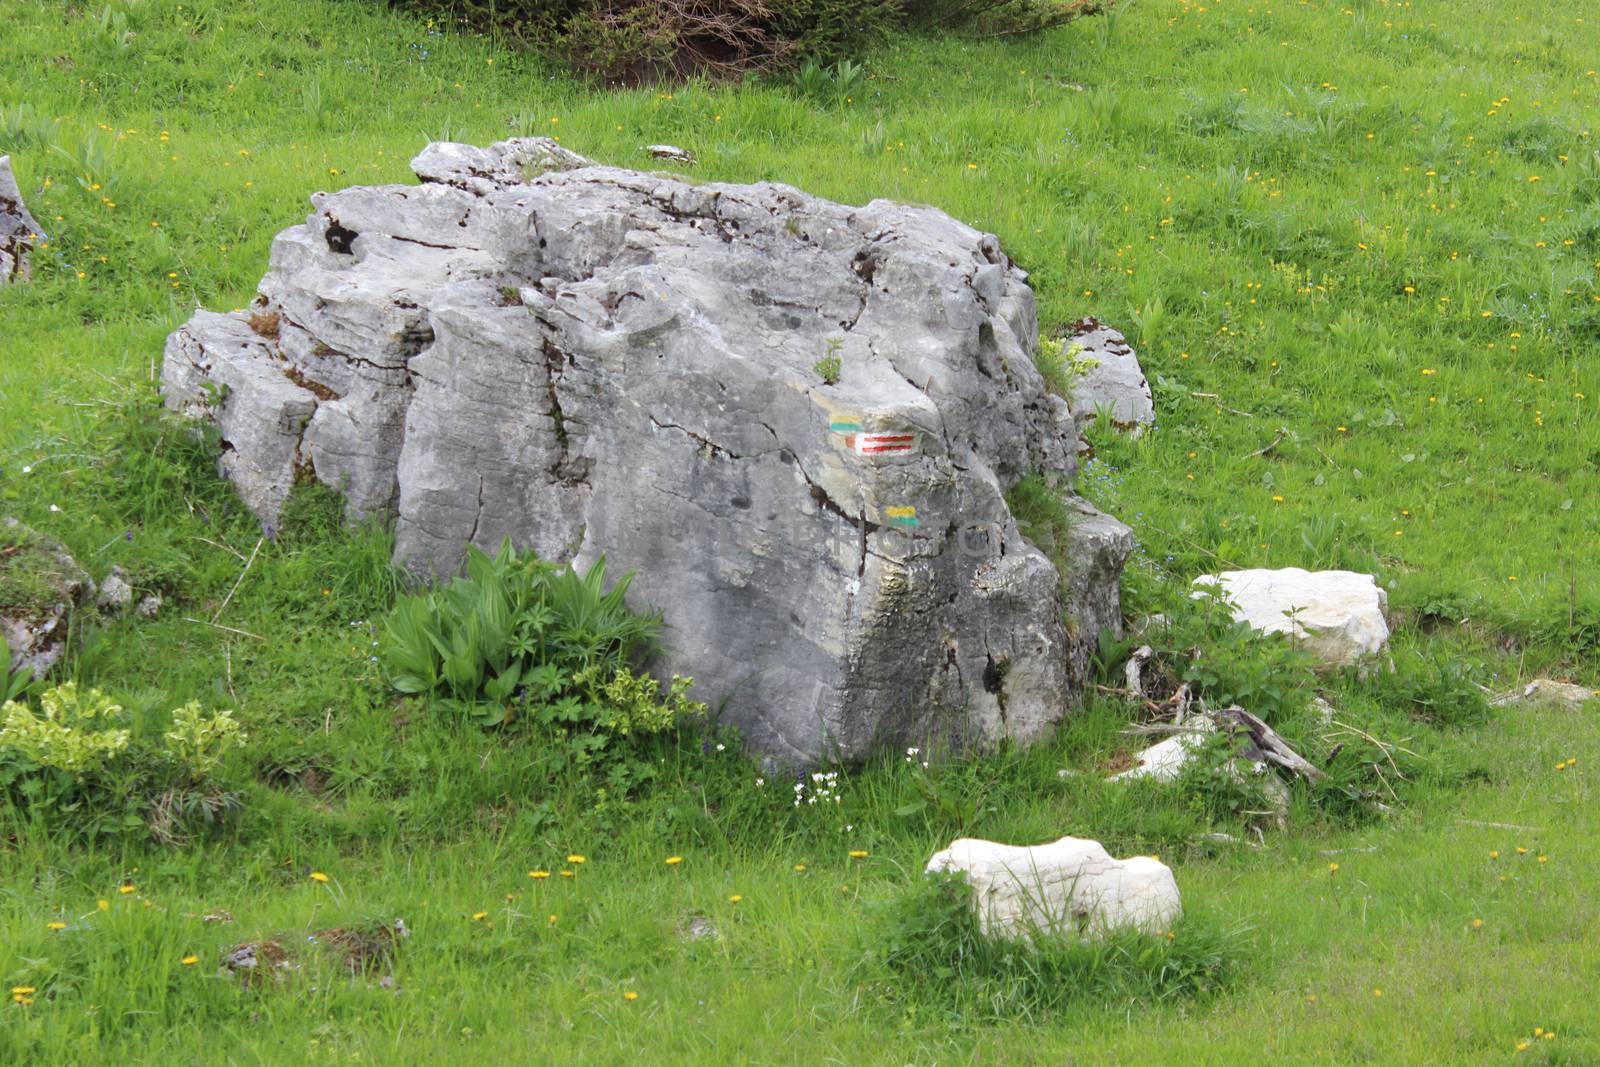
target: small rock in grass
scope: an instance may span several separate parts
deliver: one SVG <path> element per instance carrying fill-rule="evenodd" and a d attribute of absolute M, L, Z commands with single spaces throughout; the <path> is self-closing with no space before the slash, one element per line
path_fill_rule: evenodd
<path fill-rule="evenodd" d="M 1313 655 L 1320 670 L 1338 670 L 1384 650 L 1390 634 L 1385 617 L 1387 594 L 1372 575 L 1336 570 L 1312 572 L 1299 568 L 1236 570 L 1196 578 L 1195 586 L 1217 588 L 1233 607 L 1233 617 L 1264 633 L 1288 634 Z M 1197 589 L 1195 597 L 1207 595 L 1208 589 Z"/>
<path fill-rule="evenodd" d="M 101 585 L 96 603 L 102 612 L 122 612 L 132 603 L 133 589 L 126 579 L 125 574 L 119 566 L 113 566 Z"/>
<path fill-rule="evenodd" d="M 1054 842 L 1030 847 L 1013 846 L 977 839 L 959 839 L 930 859 L 926 872 L 962 873 L 971 887 L 980 929 L 988 936 L 1026 940 L 1050 935 L 1068 940 L 1099 939 L 1118 929 L 1133 928 L 1145 933 L 1167 932 L 1182 913 L 1180 895 L 1171 869 L 1150 856 L 1116 860 L 1096 841 L 1066 837 Z"/>
<path fill-rule="evenodd" d="M 1110 780 L 1125 780 L 1145 778 L 1164 783 L 1176 780 L 1204 745 L 1207 733 L 1214 732 L 1214 727 L 1209 727 L 1209 721 L 1195 716 L 1195 732 L 1176 734 L 1144 749 L 1134 757 L 1135 765 L 1126 770 L 1111 776 Z M 1200 722 L 1205 722 L 1207 727 L 1201 728 Z"/>
<path fill-rule="evenodd" d="M 697 161 L 695 156 L 692 152 L 676 146 L 665 144 L 646 145 L 643 150 L 655 158 L 680 163 L 691 166 L 695 165 Z"/>
<path fill-rule="evenodd" d="M 163 604 L 163 598 L 157 594 L 151 594 L 143 598 L 138 605 L 136 611 L 140 617 L 147 620 L 156 618 Z"/>
<path fill-rule="evenodd" d="M 10 651 L 10 670 L 30 669 L 35 677 L 42 677 L 64 654 L 71 615 L 93 604 L 95 584 L 60 543 L 37 532 L 11 517 L 0 523 L 0 634 Z"/>
<path fill-rule="evenodd" d="M 1566 710 L 1576 711 L 1581 709 L 1587 702 L 1600 699 L 1600 690 L 1570 683 L 1541 678 L 1536 679 L 1519 689 L 1495 697 L 1491 703 L 1496 706 L 1524 703 L 1539 703 L 1554 704 Z"/>

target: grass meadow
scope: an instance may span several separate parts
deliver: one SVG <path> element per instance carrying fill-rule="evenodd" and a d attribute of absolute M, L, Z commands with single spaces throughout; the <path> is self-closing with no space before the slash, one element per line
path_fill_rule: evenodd
<path fill-rule="evenodd" d="M 641 145 L 669 141 L 696 153 L 696 180 L 785 182 L 851 204 L 881 197 L 929 203 L 996 235 L 1033 280 L 1046 331 L 1094 314 L 1126 330 L 1154 387 L 1159 423 L 1140 439 L 1099 438 L 1081 488 L 1134 526 L 1141 546 L 1125 587 L 1130 611 L 1164 608 L 1194 575 L 1229 566 L 1339 567 L 1375 572 L 1389 591 L 1400 677 L 1455 677 L 1498 690 L 1539 674 L 1600 685 L 1600 12 L 1547 0 L 1512 5 L 1473 0 L 1135 0 L 1034 38 L 898 40 L 868 59 L 869 79 L 847 100 L 807 100 L 781 80 L 596 92 L 528 54 L 354 0 L 271 3 L 7 0 L 0 36 L 0 143 L 46 236 L 30 283 L 0 290 L 0 510 L 62 540 L 97 578 L 118 564 L 167 602 L 158 619 L 88 625 L 58 673 L 151 714 L 189 700 L 236 709 L 251 742 L 230 765 L 244 808 L 229 827 L 176 844 L 64 833 L 39 812 L 0 806 L 0 982 L 0 1063 L 1033 1063 L 1600 1064 L 1600 850 L 1600 716 L 1532 704 L 1460 720 L 1420 714 L 1384 680 L 1329 679 L 1341 719 L 1406 750 L 1384 819 L 1336 811 L 1298 790 L 1285 829 L 1250 835 L 1234 809 L 1200 790 L 1107 784 L 1098 772 L 1142 744 L 1124 735 L 1128 709 L 1096 698 L 1049 743 L 938 762 L 923 775 L 899 753 L 839 771 L 838 804 L 793 807 L 791 789 L 720 734 L 653 741 L 649 788 L 625 797 L 530 746 L 395 697 L 374 660 L 376 624 L 401 590 L 383 528 L 343 529 L 328 502 L 310 494 L 267 544 L 197 444 L 154 417 L 162 342 L 195 309 L 246 305 L 275 232 L 303 218 L 315 190 L 411 179 L 406 162 L 427 142 L 544 134 L 602 162 L 650 167 Z M 1188 914 L 1172 938 L 1078 954 L 1049 972 L 896 969 L 893 947 L 921 930 L 898 905 L 960 824 L 970 835 L 1029 843 L 1072 833 L 1173 864 Z M 218 956 L 245 942 L 273 943 L 286 964 L 258 982 L 218 973 Z M 926 790 L 960 800 L 961 817 L 914 803 Z"/>

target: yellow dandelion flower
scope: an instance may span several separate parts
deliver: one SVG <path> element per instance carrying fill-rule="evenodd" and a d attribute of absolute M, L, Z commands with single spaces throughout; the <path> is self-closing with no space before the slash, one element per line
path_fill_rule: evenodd
<path fill-rule="evenodd" d="M 1335 873 L 1340 869 L 1340 865 L 1336 862 L 1333 862 L 1328 865 L 1328 870 L 1330 875 Z"/>
<path fill-rule="evenodd" d="M 548 925 L 553 926 L 557 924 L 558 920 L 558 916 L 554 914 L 548 915 L 547 921 Z"/>
<path fill-rule="evenodd" d="M 537 880 L 549 879 L 551 873 L 546 870 L 529 870 L 528 877 Z"/>
<path fill-rule="evenodd" d="M 586 857 L 580 854 L 567 855 L 566 862 L 569 864 L 576 865 L 580 865 L 586 862 Z"/>
<path fill-rule="evenodd" d="M 1530 1048 L 1532 1043 L 1529 1041 L 1525 1040 L 1517 1044 L 1516 1049 L 1518 1052 L 1525 1051 Z"/>
<path fill-rule="evenodd" d="M 52 931 L 60 931 L 65 929 L 67 924 L 59 921 L 53 921 L 46 924 L 48 929 Z"/>
<path fill-rule="evenodd" d="M 639 995 L 636 991 L 628 990 L 622 994 L 624 999 L 630 1002 L 638 1000 Z"/>
<path fill-rule="evenodd" d="M 732 894 L 728 899 L 731 904 L 738 904 L 743 900 L 742 895 L 738 894 Z"/>
<path fill-rule="evenodd" d="M 1515 850 L 1518 855 L 1526 855 L 1529 850 L 1525 847 L 1517 846 Z"/>
<path fill-rule="evenodd" d="M 851 859 L 863 859 L 869 857 L 869 852 L 866 850 L 851 850 L 848 854 Z"/>
<path fill-rule="evenodd" d="M 133 894 L 136 890 L 136 886 L 130 883 L 120 886 L 118 892 L 123 895 Z"/>
<path fill-rule="evenodd" d="M 675 866 L 681 864 L 684 859 L 680 856 L 674 855 L 666 858 L 665 863 L 670 866 Z"/>
<path fill-rule="evenodd" d="M 571 869 L 562 869 L 559 873 L 562 878 L 571 878 L 575 877 L 575 872 Z"/>
<path fill-rule="evenodd" d="M 1548 859 L 1547 855 L 1539 855 L 1537 858 L 1538 863 L 1543 864 L 1547 863 Z"/>
<path fill-rule="evenodd" d="M 1474 930 L 1481 929 L 1485 922 L 1480 918 L 1474 918 L 1471 925 Z"/>
<path fill-rule="evenodd" d="M 30 995 L 36 992 L 36 988 L 31 986 L 16 986 L 11 989 L 13 996 L 25 996 Z"/>
<path fill-rule="evenodd" d="M 796 873 L 804 873 L 807 869 L 806 865 L 802 863 L 798 863 L 793 866 L 793 871 Z"/>
<path fill-rule="evenodd" d="M 480 922 L 487 918 L 487 911 L 480 911 L 472 914 L 471 920 L 475 922 Z"/>
<path fill-rule="evenodd" d="M 1491 860 L 1497 860 L 1501 854 L 1497 850 L 1491 850 L 1489 854 Z"/>
<path fill-rule="evenodd" d="M 1383 995 L 1383 990 L 1380 988 L 1373 988 L 1373 996 L 1376 998 L 1381 998 Z"/>
<path fill-rule="evenodd" d="M 309 876 L 310 880 L 320 883 L 326 883 L 330 880 L 328 875 L 320 871 L 313 870 Z"/>
<path fill-rule="evenodd" d="M 199 961 L 198 955 L 192 953 L 183 957 L 179 962 L 184 966 L 195 966 Z"/>

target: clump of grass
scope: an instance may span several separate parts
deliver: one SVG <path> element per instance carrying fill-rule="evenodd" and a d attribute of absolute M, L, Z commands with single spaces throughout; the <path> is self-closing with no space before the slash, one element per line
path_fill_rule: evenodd
<path fill-rule="evenodd" d="M 1053 561 L 1064 581 L 1070 566 L 1070 535 L 1074 516 L 1060 489 L 1051 486 L 1042 474 L 1032 473 L 1021 479 L 1006 495 L 1006 502 L 1024 537 Z"/>
<path fill-rule="evenodd" d="M 11 526 L 0 523 L 0 611 L 27 615 L 47 611 L 62 598 L 63 586 L 74 578 L 70 566 L 48 539 L 22 524 Z"/>
<path fill-rule="evenodd" d="M 882 946 L 878 960 L 891 976 L 885 989 L 895 1005 L 913 1013 L 931 1013 L 964 1025 L 1044 1020 L 1070 1006 L 1085 1003 L 1151 1003 L 1212 997 L 1228 988 L 1242 973 L 1246 950 L 1245 932 L 1195 918 L 1181 920 L 1170 930 L 1155 935 L 1120 929 L 1101 940 L 1070 941 L 1046 936 L 1015 940 L 985 937 L 979 930 L 970 887 L 960 875 L 937 875 L 905 889 L 882 907 L 874 932 Z"/>

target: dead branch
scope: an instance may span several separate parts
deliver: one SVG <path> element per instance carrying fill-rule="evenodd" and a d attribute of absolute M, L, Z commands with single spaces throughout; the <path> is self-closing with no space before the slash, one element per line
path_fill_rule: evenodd
<path fill-rule="evenodd" d="M 1295 752 L 1275 731 L 1257 716 L 1236 705 L 1210 714 L 1219 724 L 1230 723 L 1235 732 L 1241 731 L 1247 735 L 1264 760 L 1313 782 L 1325 779 L 1325 773 Z"/>
<path fill-rule="evenodd" d="M 265 540 L 264 534 L 258 540 L 239 576 L 212 618 L 211 623 L 215 624 L 220 618 L 247 574 Z"/>
<path fill-rule="evenodd" d="M 1196 398 L 1209 399 L 1215 401 L 1217 407 L 1221 410 L 1240 417 L 1254 418 L 1255 414 L 1227 407 L 1221 403 L 1219 395 L 1214 393 L 1191 391 L 1189 395 Z"/>
<path fill-rule="evenodd" d="M 1275 438 L 1264 447 L 1240 457 L 1241 460 L 1263 456 L 1273 451 L 1288 435 L 1288 428 L 1280 426 L 1277 430 Z"/>

